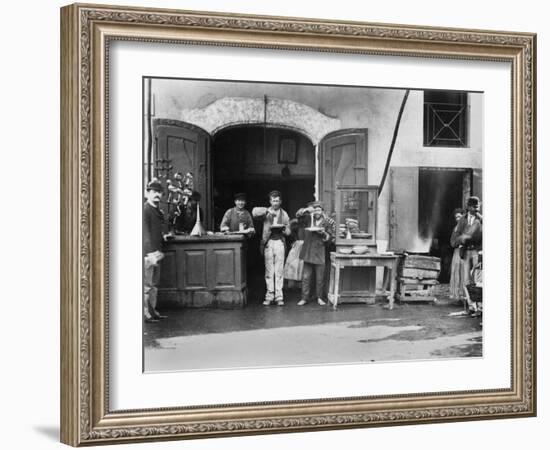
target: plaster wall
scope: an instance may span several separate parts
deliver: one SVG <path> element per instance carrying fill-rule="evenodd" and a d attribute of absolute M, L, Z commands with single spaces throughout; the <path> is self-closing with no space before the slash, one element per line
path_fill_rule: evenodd
<path fill-rule="evenodd" d="M 275 126 L 291 128 L 301 132 L 316 145 L 328 133 L 339 129 L 368 128 L 368 184 L 377 186 L 382 178 L 400 106 L 405 93 L 405 89 L 370 88 L 294 85 L 239 82 L 217 82 L 198 80 L 153 79 L 151 87 L 154 98 L 154 117 L 189 121 L 211 133 L 238 123 L 261 123 L 265 120 Z M 482 168 L 483 132 L 483 95 L 479 93 L 469 93 L 469 144 L 467 148 L 423 147 L 423 91 L 411 90 L 406 103 L 391 162 L 392 167 L 439 167 Z M 389 178 L 387 178 L 379 199 L 378 210 L 378 239 L 388 239 L 389 217 Z M 267 96 L 267 107 L 263 102 Z"/>

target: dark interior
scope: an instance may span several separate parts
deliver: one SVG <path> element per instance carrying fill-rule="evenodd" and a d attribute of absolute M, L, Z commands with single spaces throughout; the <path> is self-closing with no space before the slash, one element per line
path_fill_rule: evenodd
<path fill-rule="evenodd" d="M 248 195 L 246 209 L 251 212 L 255 206 L 269 206 L 268 193 L 275 189 L 282 193 L 283 208 L 292 220 L 298 209 L 314 199 L 315 173 L 315 153 L 313 144 L 305 136 L 290 130 L 275 128 L 265 128 L 261 126 L 242 126 L 219 131 L 214 137 L 212 148 L 213 195 L 215 230 L 219 230 L 220 223 L 225 211 L 234 206 L 233 194 L 237 192 L 244 192 Z M 249 292 L 248 304 L 257 304 L 263 301 L 264 289 L 264 262 L 259 250 L 262 230 L 262 221 L 255 221 L 256 235 L 248 241 L 247 260 L 247 272 Z M 292 143 L 293 152 L 284 154 L 281 147 L 288 142 Z"/>
<path fill-rule="evenodd" d="M 419 205 L 418 214 L 419 236 L 424 239 L 431 239 L 430 255 L 441 258 L 441 271 L 439 279 L 440 283 L 448 283 L 450 278 L 450 269 L 453 250 L 450 245 L 450 236 L 456 223 L 453 214 L 454 209 L 463 207 L 464 189 L 469 188 L 470 180 L 469 174 L 466 170 L 446 169 L 419 169 Z"/>

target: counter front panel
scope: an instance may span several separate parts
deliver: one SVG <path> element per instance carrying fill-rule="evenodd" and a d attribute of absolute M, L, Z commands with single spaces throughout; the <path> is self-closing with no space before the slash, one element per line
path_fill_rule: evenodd
<path fill-rule="evenodd" d="M 241 307 L 246 304 L 246 238 L 240 235 L 209 235 L 201 237 L 179 236 L 166 242 L 164 246 L 165 257 L 161 263 L 161 278 L 159 288 L 159 302 L 189 307 L 220 307 L 224 308 Z"/>

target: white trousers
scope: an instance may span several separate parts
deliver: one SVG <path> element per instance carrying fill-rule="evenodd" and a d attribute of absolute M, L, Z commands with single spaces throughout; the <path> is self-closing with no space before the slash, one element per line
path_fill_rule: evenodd
<path fill-rule="evenodd" d="M 283 284 L 284 280 L 283 276 L 284 270 L 285 246 L 282 240 L 269 240 L 264 251 L 265 267 L 266 294 L 265 299 L 269 301 L 277 300 L 278 301 L 283 300 Z"/>

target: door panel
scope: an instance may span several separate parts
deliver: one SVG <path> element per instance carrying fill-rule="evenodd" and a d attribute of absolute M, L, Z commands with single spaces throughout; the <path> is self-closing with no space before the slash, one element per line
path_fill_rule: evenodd
<path fill-rule="evenodd" d="M 210 135 L 203 130 L 193 125 L 178 121 L 161 119 L 157 119 L 154 123 L 155 143 L 155 149 L 152 173 L 161 180 L 163 184 L 177 172 L 187 173 L 192 171 L 194 178 L 194 189 L 202 195 L 201 204 L 205 217 L 201 219 L 206 228 L 210 228 L 211 212 L 211 177 L 209 172 L 210 168 Z"/>
<path fill-rule="evenodd" d="M 236 277 L 235 275 L 236 267 L 235 249 L 230 248 L 226 249 L 213 249 L 213 253 L 215 270 L 215 287 L 235 287 L 236 283 Z"/>
<path fill-rule="evenodd" d="M 390 208 L 390 231 L 389 248 L 392 250 L 402 250 L 419 251 L 415 248 L 418 244 L 418 203 L 419 199 L 418 195 L 418 179 L 419 172 L 417 167 L 392 167 L 390 170 L 391 201 Z"/>
<path fill-rule="evenodd" d="M 163 258 L 160 263 L 161 270 L 160 271 L 160 280 L 159 285 L 167 289 L 177 289 L 179 284 L 178 279 L 178 272 L 176 252 L 174 251 L 166 251 Z"/>
<path fill-rule="evenodd" d="M 177 287 L 184 288 L 197 288 L 206 289 L 208 288 L 207 273 L 207 250 L 202 249 L 190 250 L 185 249 L 180 251 L 185 252 L 183 257 L 177 258 L 186 262 L 184 268 L 177 268 L 183 271 L 182 285 Z"/>
<path fill-rule="evenodd" d="M 338 185 L 349 185 L 364 186 L 368 185 L 367 172 L 367 129 L 351 129 L 349 130 L 341 130 L 326 137 L 319 143 L 319 191 L 320 199 L 325 205 L 326 211 L 330 213 L 334 211 L 335 203 L 335 190 Z"/>

